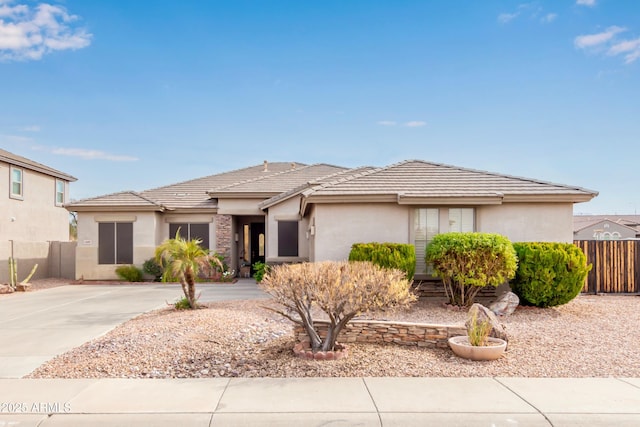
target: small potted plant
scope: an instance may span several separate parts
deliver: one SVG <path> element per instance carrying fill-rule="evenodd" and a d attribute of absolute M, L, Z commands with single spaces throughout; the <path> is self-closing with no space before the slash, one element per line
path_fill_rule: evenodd
<path fill-rule="evenodd" d="M 449 346 L 456 355 L 460 357 L 472 360 L 495 360 L 500 358 L 504 354 L 507 343 L 504 339 L 489 337 L 493 326 L 490 320 L 487 318 L 479 322 L 478 318 L 477 311 L 474 311 L 467 323 L 467 336 L 458 336 L 449 338 Z"/>

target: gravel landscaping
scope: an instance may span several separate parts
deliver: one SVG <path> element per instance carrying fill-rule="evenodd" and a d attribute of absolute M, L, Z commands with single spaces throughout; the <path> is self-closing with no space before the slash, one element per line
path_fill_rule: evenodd
<path fill-rule="evenodd" d="M 366 377 L 403 376 L 471 377 L 476 376 L 561 377 L 640 377 L 640 330 L 638 326 L 640 298 L 636 296 L 582 296 L 563 306 L 545 309 L 519 307 L 513 315 L 503 320 L 510 338 L 508 351 L 505 358 L 491 362 L 474 362 L 457 358 L 450 350 L 399 346 L 395 345 L 350 344 L 348 357 L 338 361 L 312 361 L 295 358 L 291 352 L 294 344 L 293 327 L 289 321 L 262 307 L 270 301 L 233 301 L 209 303 L 205 308 L 193 311 L 177 311 L 170 307 L 141 315 L 119 326 L 109 333 L 55 358 L 34 371 L 28 378 L 197 378 L 220 377 Z M 446 309 L 436 300 L 418 302 L 408 311 L 380 314 L 369 318 L 443 324 L 463 324 L 466 313 Z"/>

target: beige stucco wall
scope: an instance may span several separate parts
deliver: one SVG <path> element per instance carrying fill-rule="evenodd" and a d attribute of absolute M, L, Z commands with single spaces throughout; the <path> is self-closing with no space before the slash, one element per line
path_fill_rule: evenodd
<path fill-rule="evenodd" d="M 309 244 L 307 234 L 309 223 L 309 218 L 307 217 L 300 220 L 299 216 L 300 200 L 298 196 L 290 199 L 269 208 L 265 226 L 267 243 L 266 248 L 266 258 L 267 262 L 305 261 L 309 259 Z M 282 220 L 287 221 L 299 220 L 298 227 L 298 257 L 278 257 L 278 221 Z"/>
<path fill-rule="evenodd" d="M 154 212 L 111 213 L 91 213 L 79 212 L 78 217 L 78 245 L 76 251 L 76 278 L 88 280 L 114 280 L 118 278 L 115 271 L 118 264 L 98 265 L 98 236 L 99 222 L 119 221 L 126 222 L 133 222 L 133 240 L 134 244 L 133 259 L 133 264 L 141 268 L 143 263 L 154 255 L 157 239 L 153 231 L 157 229 L 160 216 Z"/>
<path fill-rule="evenodd" d="M 0 162 L 0 241 L 5 242 L 12 240 L 26 242 L 69 241 L 69 214 L 66 209 L 55 204 L 55 186 L 56 178 L 23 168 L 23 199 L 15 199 L 10 197 L 10 164 Z M 65 195 L 68 199 L 69 184 L 65 182 Z"/>
<path fill-rule="evenodd" d="M 265 200 L 257 198 L 255 199 L 218 199 L 218 214 L 241 215 L 264 215 L 264 212 L 258 208 L 258 205 Z"/>
<path fill-rule="evenodd" d="M 409 222 L 408 207 L 394 204 L 319 204 L 315 206 L 314 216 L 315 220 L 314 235 L 313 261 L 336 260 L 347 259 L 353 243 L 375 241 L 380 242 L 407 243 L 409 239 Z"/>
<path fill-rule="evenodd" d="M 534 241 L 573 242 L 573 203 L 507 203 L 502 205 L 481 206 L 476 208 L 476 230 L 480 232 L 498 233 L 506 236 L 512 241 Z"/>

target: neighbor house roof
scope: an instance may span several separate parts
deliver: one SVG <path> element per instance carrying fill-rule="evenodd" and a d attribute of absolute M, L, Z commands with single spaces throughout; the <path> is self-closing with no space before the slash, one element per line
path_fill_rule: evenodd
<path fill-rule="evenodd" d="M 408 160 L 396 164 L 343 178 L 312 187 L 304 192 L 305 204 L 313 202 L 318 203 L 344 201 L 396 202 L 402 204 L 498 204 L 504 202 L 525 202 L 529 201 L 544 202 L 580 202 L 587 201 L 596 196 L 597 192 L 577 187 L 465 168 L 416 160 Z"/>
<path fill-rule="evenodd" d="M 574 222 L 574 234 L 586 229 L 589 229 L 604 223 L 611 223 L 621 227 L 624 229 L 628 229 L 636 233 L 640 231 L 637 228 L 606 218 L 595 221 L 581 223 L 577 229 Z"/>
<path fill-rule="evenodd" d="M 60 171 L 18 155 L 14 154 L 0 148 L 0 162 L 4 162 L 16 166 L 34 171 L 70 182 L 78 181 L 75 177 Z"/>
<path fill-rule="evenodd" d="M 640 215 L 622 215 L 608 214 L 606 215 L 574 215 L 573 220 L 574 228 L 574 232 L 578 231 L 591 226 L 604 220 L 608 220 L 615 223 L 636 229 L 636 230 L 640 231 Z"/>

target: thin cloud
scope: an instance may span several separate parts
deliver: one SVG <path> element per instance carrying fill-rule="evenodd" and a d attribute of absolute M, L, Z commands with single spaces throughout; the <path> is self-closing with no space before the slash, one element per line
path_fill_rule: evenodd
<path fill-rule="evenodd" d="M 20 4 L 14 5 L 14 0 L 0 0 L 0 61 L 16 61 L 39 60 L 46 54 L 56 51 L 81 49 L 90 45 L 92 36 L 86 29 L 74 26 L 74 22 L 80 19 L 75 15 L 69 14 L 64 7 L 45 3 L 41 3 L 34 7 Z"/>
<path fill-rule="evenodd" d="M 30 137 L 15 135 L 0 134 L 0 142 L 1 142 L 9 144 L 20 144 L 31 143 L 35 140 L 34 139 Z"/>
<path fill-rule="evenodd" d="M 625 63 L 628 64 L 640 58 L 640 38 L 630 40 L 626 40 L 613 45 L 608 51 L 608 55 L 616 56 L 614 55 L 624 54 Z"/>
<path fill-rule="evenodd" d="M 531 2 L 529 3 L 523 3 L 519 4 L 514 12 L 508 12 L 500 13 L 497 18 L 497 21 L 502 24 L 507 24 L 521 16 L 525 16 L 532 20 L 536 20 L 544 24 L 553 22 L 558 16 L 556 13 L 543 13 L 543 8 L 536 2 Z"/>
<path fill-rule="evenodd" d="M 514 12 L 516 13 L 503 13 L 499 14 L 497 18 L 498 22 L 502 23 L 504 24 L 509 22 L 518 17 L 520 13 L 518 12 Z"/>
<path fill-rule="evenodd" d="M 37 125 L 33 125 L 31 126 L 26 126 L 21 128 L 20 130 L 27 132 L 40 132 L 41 128 L 41 127 Z"/>
<path fill-rule="evenodd" d="M 52 148 L 50 151 L 54 154 L 76 157 L 82 158 L 86 160 L 105 160 L 121 162 L 127 162 L 140 160 L 138 158 L 131 156 L 110 154 L 99 150 L 91 150 L 75 148 Z"/>
<path fill-rule="evenodd" d="M 576 0 L 576 5 L 582 6 L 593 7 L 596 5 L 596 0 Z"/>
<path fill-rule="evenodd" d="M 409 121 L 404 124 L 404 126 L 409 127 L 421 127 L 426 125 L 427 123 L 424 121 Z"/>
<path fill-rule="evenodd" d="M 398 123 L 394 121 L 382 120 L 384 121 L 380 121 L 376 123 L 379 125 L 386 126 L 394 126 Z"/>
<path fill-rule="evenodd" d="M 614 26 L 610 26 L 604 31 L 599 33 L 584 35 L 577 36 L 574 40 L 574 45 L 578 48 L 584 49 L 596 47 L 606 43 L 613 39 L 616 35 L 627 30 L 623 27 Z"/>
<path fill-rule="evenodd" d="M 600 54 L 604 53 L 608 56 L 622 56 L 625 64 L 631 64 L 640 58 L 640 38 L 630 39 L 616 39 L 617 35 L 626 31 L 626 28 L 616 26 L 608 27 L 605 31 L 599 33 L 575 37 L 574 44 L 577 48 L 587 51 L 592 51 Z"/>

